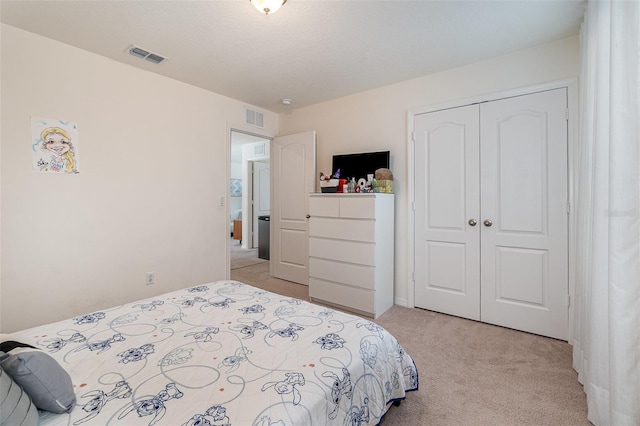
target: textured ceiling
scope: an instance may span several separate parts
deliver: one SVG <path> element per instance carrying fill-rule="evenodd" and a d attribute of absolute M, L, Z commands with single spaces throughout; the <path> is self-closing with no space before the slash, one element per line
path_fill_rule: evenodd
<path fill-rule="evenodd" d="M 586 5 L 583 0 L 470 1 L 345 1 L 289 0 L 277 13 L 267 16 L 258 13 L 248 0 L 185 1 L 22 1 L 1 0 L 0 20 L 4 23 L 78 47 L 130 65 L 170 77 L 275 112 L 282 112 L 471 63 L 577 34 Z M 124 53 L 133 44 L 170 58 L 161 65 L 154 65 Z M 287 107 L 280 103 L 281 98 L 292 98 L 294 103 Z"/>

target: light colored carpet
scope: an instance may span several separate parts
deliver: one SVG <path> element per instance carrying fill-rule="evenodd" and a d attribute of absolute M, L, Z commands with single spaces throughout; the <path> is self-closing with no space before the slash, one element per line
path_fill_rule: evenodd
<path fill-rule="evenodd" d="M 402 346 L 413 358 L 419 371 L 420 389 L 407 395 L 407 399 L 398 407 L 391 407 L 381 425 L 479 426 L 544 425 L 562 426 L 588 425 L 586 399 L 572 366 L 571 346 L 565 342 L 424 310 L 394 306 L 375 321 L 395 335 Z M 260 264 L 231 271 L 231 278 L 284 295 L 309 300 L 308 287 L 274 278 L 269 276 L 269 263 Z"/>
<path fill-rule="evenodd" d="M 234 270 L 247 267 L 248 266 L 252 266 L 263 263 L 267 263 L 269 261 L 255 257 L 250 257 L 248 258 L 244 258 L 236 259 L 231 261 L 231 270 Z"/>
<path fill-rule="evenodd" d="M 287 296 L 309 301 L 308 287 L 295 283 L 271 277 L 269 274 L 269 262 L 265 262 L 253 266 L 232 270 L 230 277 L 231 279 L 250 284 L 256 287 Z"/>
<path fill-rule="evenodd" d="M 243 249 L 240 244 L 238 240 L 231 240 L 230 247 L 230 269 L 233 270 L 246 267 L 269 262 L 264 259 L 258 258 L 257 248 L 253 249 Z"/>

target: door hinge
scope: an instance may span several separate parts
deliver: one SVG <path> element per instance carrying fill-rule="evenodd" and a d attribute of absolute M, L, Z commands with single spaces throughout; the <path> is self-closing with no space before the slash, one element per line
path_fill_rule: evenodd
<path fill-rule="evenodd" d="M 415 202 L 412 201 L 411 205 L 412 211 L 416 212 L 415 211 Z"/>
<path fill-rule="evenodd" d="M 566 108 L 565 111 L 565 117 L 567 121 L 569 120 L 570 116 L 570 112 L 569 108 Z"/>
<path fill-rule="evenodd" d="M 412 141 L 415 142 L 415 131 L 412 131 L 411 134 Z"/>
<path fill-rule="evenodd" d="M 567 204 L 566 202 L 567 214 L 569 214 L 571 210 L 571 204 L 568 200 Z"/>
<path fill-rule="evenodd" d="M 569 294 L 567 294 L 567 307 L 568 309 L 571 305 L 571 299 Z"/>
<path fill-rule="evenodd" d="M 415 272 L 416 271 L 412 272 L 412 281 L 415 282 Z"/>

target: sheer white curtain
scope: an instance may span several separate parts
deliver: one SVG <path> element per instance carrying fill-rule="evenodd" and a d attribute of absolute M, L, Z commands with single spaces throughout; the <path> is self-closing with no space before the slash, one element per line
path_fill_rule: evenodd
<path fill-rule="evenodd" d="M 640 425 L 640 107 L 640 5 L 638 1 L 589 1 L 581 34 L 582 56 L 580 137 L 576 168 L 576 288 L 574 332 L 574 365 L 587 396 L 589 420 L 597 425 Z"/>

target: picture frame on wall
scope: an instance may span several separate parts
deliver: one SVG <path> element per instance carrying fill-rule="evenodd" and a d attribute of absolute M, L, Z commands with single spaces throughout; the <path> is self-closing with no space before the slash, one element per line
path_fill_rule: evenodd
<path fill-rule="evenodd" d="M 233 197 L 242 197 L 242 179 L 236 179 L 232 178 L 231 180 L 230 178 L 230 196 Z"/>

